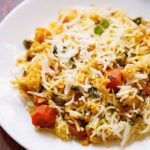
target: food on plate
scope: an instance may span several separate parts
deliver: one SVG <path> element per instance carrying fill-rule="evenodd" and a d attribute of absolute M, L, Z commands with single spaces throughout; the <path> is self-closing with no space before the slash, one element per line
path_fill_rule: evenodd
<path fill-rule="evenodd" d="M 32 124 L 36 126 L 39 126 L 45 128 L 43 127 L 47 128 L 51 127 L 55 125 L 55 122 L 57 114 L 57 110 L 54 108 L 52 108 L 47 105 L 40 105 L 42 106 L 37 106 L 32 115 Z"/>
<path fill-rule="evenodd" d="M 59 137 L 65 140 L 73 139 L 77 139 L 84 145 L 91 143 L 99 143 L 116 139 L 120 140 L 122 146 L 137 139 L 142 136 L 147 134 L 150 130 L 150 22 L 147 21 L 140 17 L 133 19 L 120 10 L 109 8 L 102 8 L 91 6 L 93 7 L 77 7 L 70 9 L 61 11 L 57 20 L 50 23 L 47 28 L 36 28 L 34 39 L 28 40 L 24 40 L 24 45 L 26 49 L 25 55 L 19 57 L 17 61 L 17 72 L 16 77 L 13 83 L 17 85 L 22 94 L 26 98 L 28 109 L 31 115 L 32 123 L 35 127 L 42 128 L 52 128 Z"/>

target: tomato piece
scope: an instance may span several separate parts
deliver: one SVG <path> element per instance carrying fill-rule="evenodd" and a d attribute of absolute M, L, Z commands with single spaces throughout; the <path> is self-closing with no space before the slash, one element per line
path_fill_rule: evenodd
<path fill-rule="evenodd" d="M 114 91 L 118 91 L 119 90 L 118 86 L 122 85 L 122 76 L 121 69 L 117 68 L 113 68 L 113 69 L 108 70 L 108 77 L 110 80 L 111 81 L 107 84 L 107 88 L 113 89 Z"/>
<path fill-rule="evenodd" d="M 36 126 L 40 126 L 42 128 L 47 128 L 52 127 L 54 126 L 57 114 L 58 114 L 56 109 L 54 108 L 52 108 L 46 105 L 40 105 L 42 106 L 38 106 L 35 110 L 32 115 L 32 124 Z"/>
<path fill-rule="evenodd" d="M 77 139 L 82 140 L 80 139 L 84 139 L 88 136 L 87 135 L 86 131 L 82 131 L 78 132 L 75 125 L 71 124 L 68 123 L 68 126 L 70 131 Z"/>

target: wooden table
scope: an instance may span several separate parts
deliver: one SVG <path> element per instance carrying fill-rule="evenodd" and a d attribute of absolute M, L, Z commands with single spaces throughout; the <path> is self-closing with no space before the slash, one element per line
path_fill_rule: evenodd
<path fill-rule="evenodd" d="M 24 148 L 22 147 L 13 140 L 0 126 L 0 150 L 24 150 Z M 0 0 L 0 23 L 4 17 L 16 6 L 21 2 L 24 0 Z"/>

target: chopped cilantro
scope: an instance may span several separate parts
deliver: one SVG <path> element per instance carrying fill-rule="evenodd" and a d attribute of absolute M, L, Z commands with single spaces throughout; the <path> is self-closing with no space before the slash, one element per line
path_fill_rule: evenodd
<path fill-rule="evenodd" d="M 92 87 L 88 89 L 88 92 L 90 96 L 93 96 L 98 97 L 97 89 L 94 87 Z"/>
<path fill-rule="evenodd" d="M 55 45 L 53 48 L 53 53 L 54 55 L 59 53 L 57 51 L 57 46 Z"/>

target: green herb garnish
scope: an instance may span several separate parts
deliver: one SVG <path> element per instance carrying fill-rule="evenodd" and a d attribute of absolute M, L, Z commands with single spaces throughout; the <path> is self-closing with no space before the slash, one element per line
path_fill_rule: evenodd
<path fill-rule="evenodd" d="M 107 29 L 109 27 L 110 23 L 105 19 L 103 19 L 101 23 L 101 26 L 105 29 Z"/>
<path fill-rule="evenodd" d="M 98 97 L 98 93 L 96 88 L 94 87 L 92 87 L 88 89 L 88 92 L 90 96 L 93 96 Z"/>
<path fill-rule="evenodd" d="M 59 53 L 57 51 L 57 46 L 55 45 L 53 48 L 53 53 L 54 55 Z"/>

